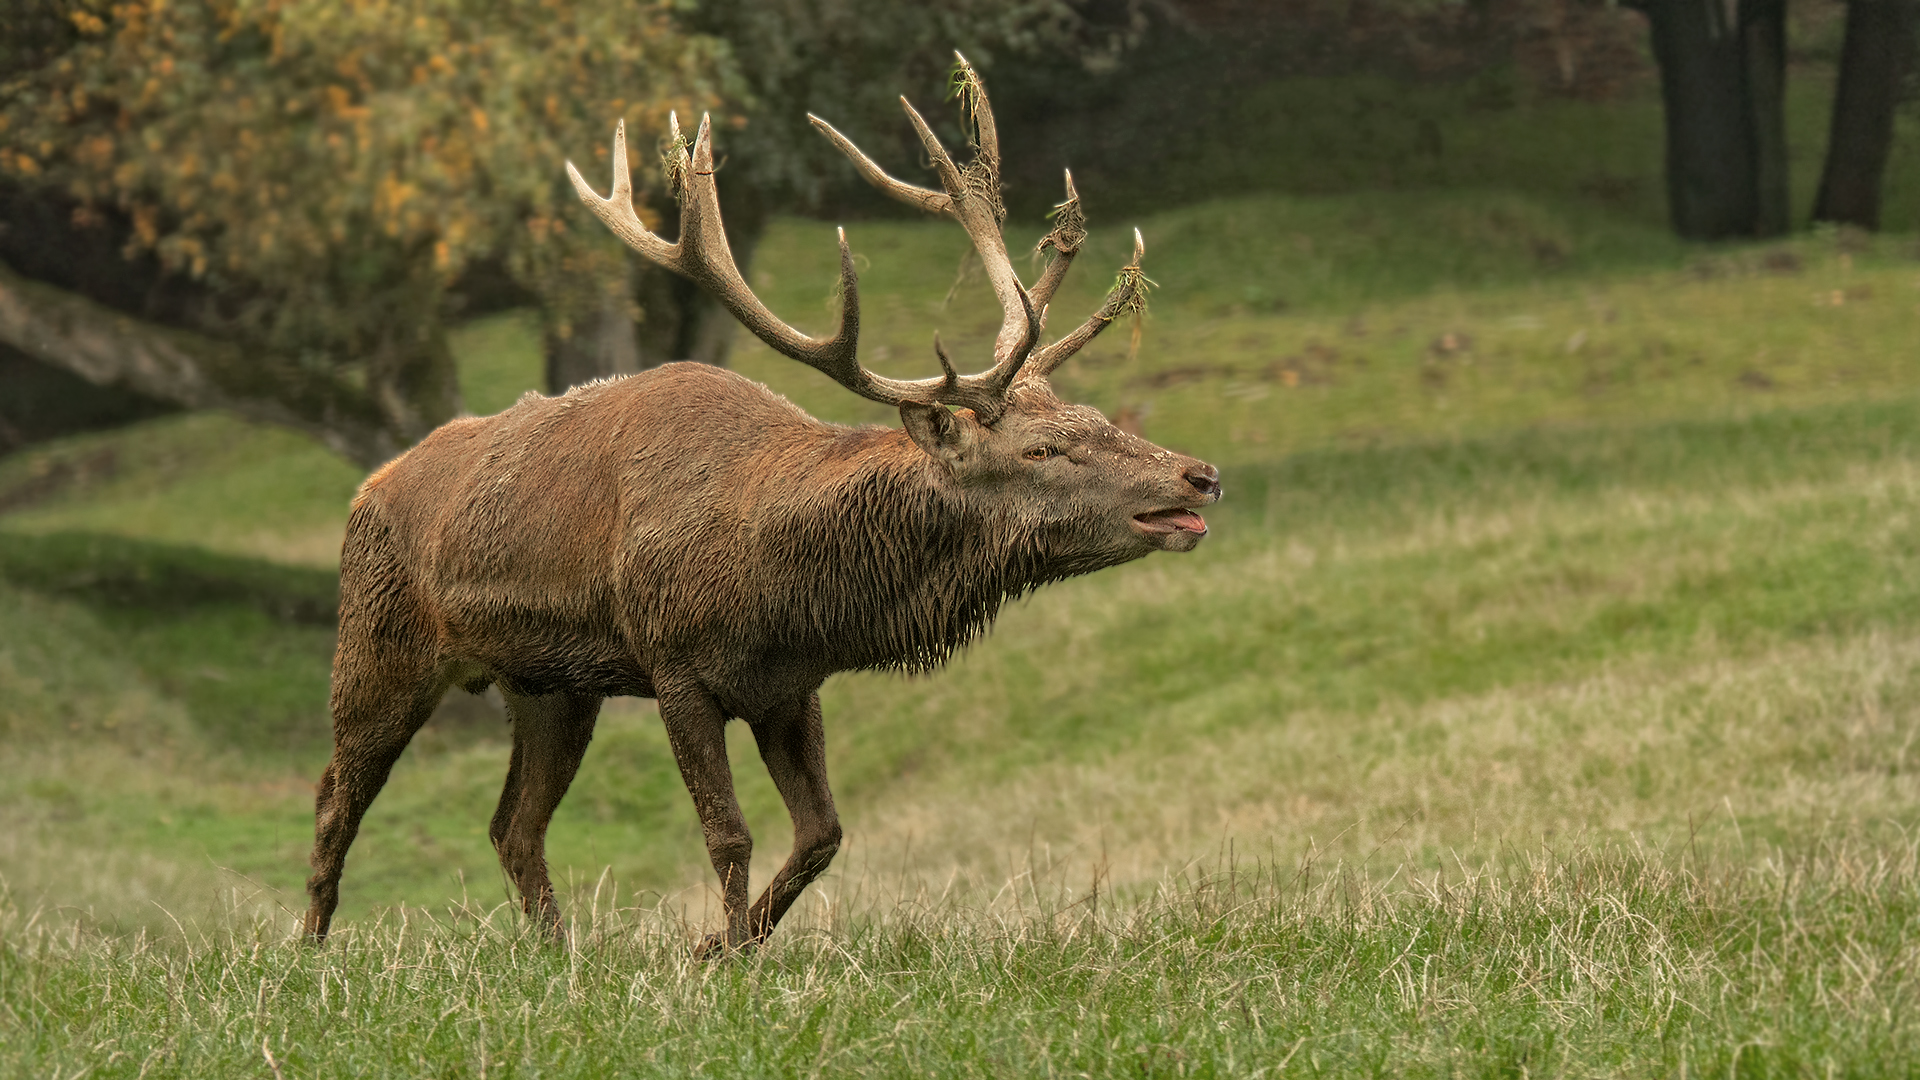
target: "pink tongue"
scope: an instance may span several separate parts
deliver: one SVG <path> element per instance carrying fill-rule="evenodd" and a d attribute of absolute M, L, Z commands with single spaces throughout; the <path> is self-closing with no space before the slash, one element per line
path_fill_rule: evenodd
<path fill-rule="evenodd" d="M 1196 513 L 1184 510 L 1165 515 L 1163 519 L 1181 530 L 1195 532 L 1205 532 L 1207 527 L 1202 517 Z"/>

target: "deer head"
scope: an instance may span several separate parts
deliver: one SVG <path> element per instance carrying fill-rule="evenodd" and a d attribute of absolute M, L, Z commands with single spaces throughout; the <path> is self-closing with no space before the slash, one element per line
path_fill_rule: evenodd
<path fill-rule="evenodd" d="M 582 201 L 637 253 L 709 290 L 750 331 L 781 354 L 808 364 L 862 397 L 899 407 L 905 432 L 935 465 L 940 481 L 957 497 L 1036 535 L 1052 538 L 1069 572 L 1097 568 L 1159 550 L 1190 551 L 1207 532 L 1196 509 L 1221 497 L 1216 469 L 1122 431 L 1091 407 L 1064 403 L 1053 393 L 1048 376 L 1117 318 L 1144 306 L 1143 240 L 1136 229 L 1133 258 L 1099 309 L 1071 333 L 1042 346 L 1049 303 L 1087 234 L 1070 171 L 1065 176 L 1066 198 L 1055 210 L 1055 226 L 1038 245 L 1053 256 L 1030 291 L 1015 272 L 1003 238 L 997 130 L 983 85 L 964 57 L 957 53 L 956 79 L 978 152 L 966 166 L 957 165 L 926 122 L 903 96 L 902 107 L 930 158 L 944 190 L 934 191 L 890 176 L 828 122 L 810 115 L 811 124 L 846 154 L 862 177 L 899 202 L 956 220 L 968 234 L 1004 313 L 990 368 L 976 375 L 959 375 L 935 334 L 934 351 L 944 375 L 920 380 L 895 380 L 869 372 L 857 360 L 859 317 L 857 276 L 844 229 L 839 230 L 842 305 L 838 328 L 828 337 L 811 337 L 777 318 L 749 289 L 736 266 L 722 226 L 714 175 L 710 117 L 704 117 L 690 146 L 672 118 L 664 169 L 681 206 L 680 240 L 670 244 L 645 228 L 633 208 L 623 123 L 613 135 L 613 192 L 601 199 L 569 161 L 567 171 Z"/>

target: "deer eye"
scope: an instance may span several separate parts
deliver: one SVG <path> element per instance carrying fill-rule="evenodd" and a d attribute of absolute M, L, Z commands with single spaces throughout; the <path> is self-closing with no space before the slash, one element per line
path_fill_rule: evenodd
<path fill-rule="evenodd" d="M 1025 451 L 1023 456 L 1029 461 L 1043 461 L 1058 455 L 1060 451 L 1056 448 L 1049 446 L 1038 446 Z"/>

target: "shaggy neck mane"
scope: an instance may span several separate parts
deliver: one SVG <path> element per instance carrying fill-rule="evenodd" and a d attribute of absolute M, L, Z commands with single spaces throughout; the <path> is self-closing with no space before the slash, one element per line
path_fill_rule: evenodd
<path fill-rule="evenodd" d="M 802 505 L 771 523 L 760 535 L 771 565 L 786 568 L 768 596 L 776 634 L 784 648 L 821 657 L 838 670 L 865 668 L 926 671 L 937 667 L 992 622 L 1005 602 L 1046 583 L 1086 570 L 1051 557 L 1045 535 L 1017 526 L 1008 515 L 973 508 L 937 483 L 935 466 L 897 430 L 863 429 L 841 434 L 835 450 L 846 453 L 847 468 Z"/>

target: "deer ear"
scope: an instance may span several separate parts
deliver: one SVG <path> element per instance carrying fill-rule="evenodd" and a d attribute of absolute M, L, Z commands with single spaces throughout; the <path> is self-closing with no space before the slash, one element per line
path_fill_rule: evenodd
<path fill-rule="evenodd" d="M 980 427 L 970 410 L 957 413 L 938 403 L 927 405 L 907 401 L 899 406 L 905 429 L 914 442 L 931 457 L 950 466 L 963 461 L 978 441 Z"/>

